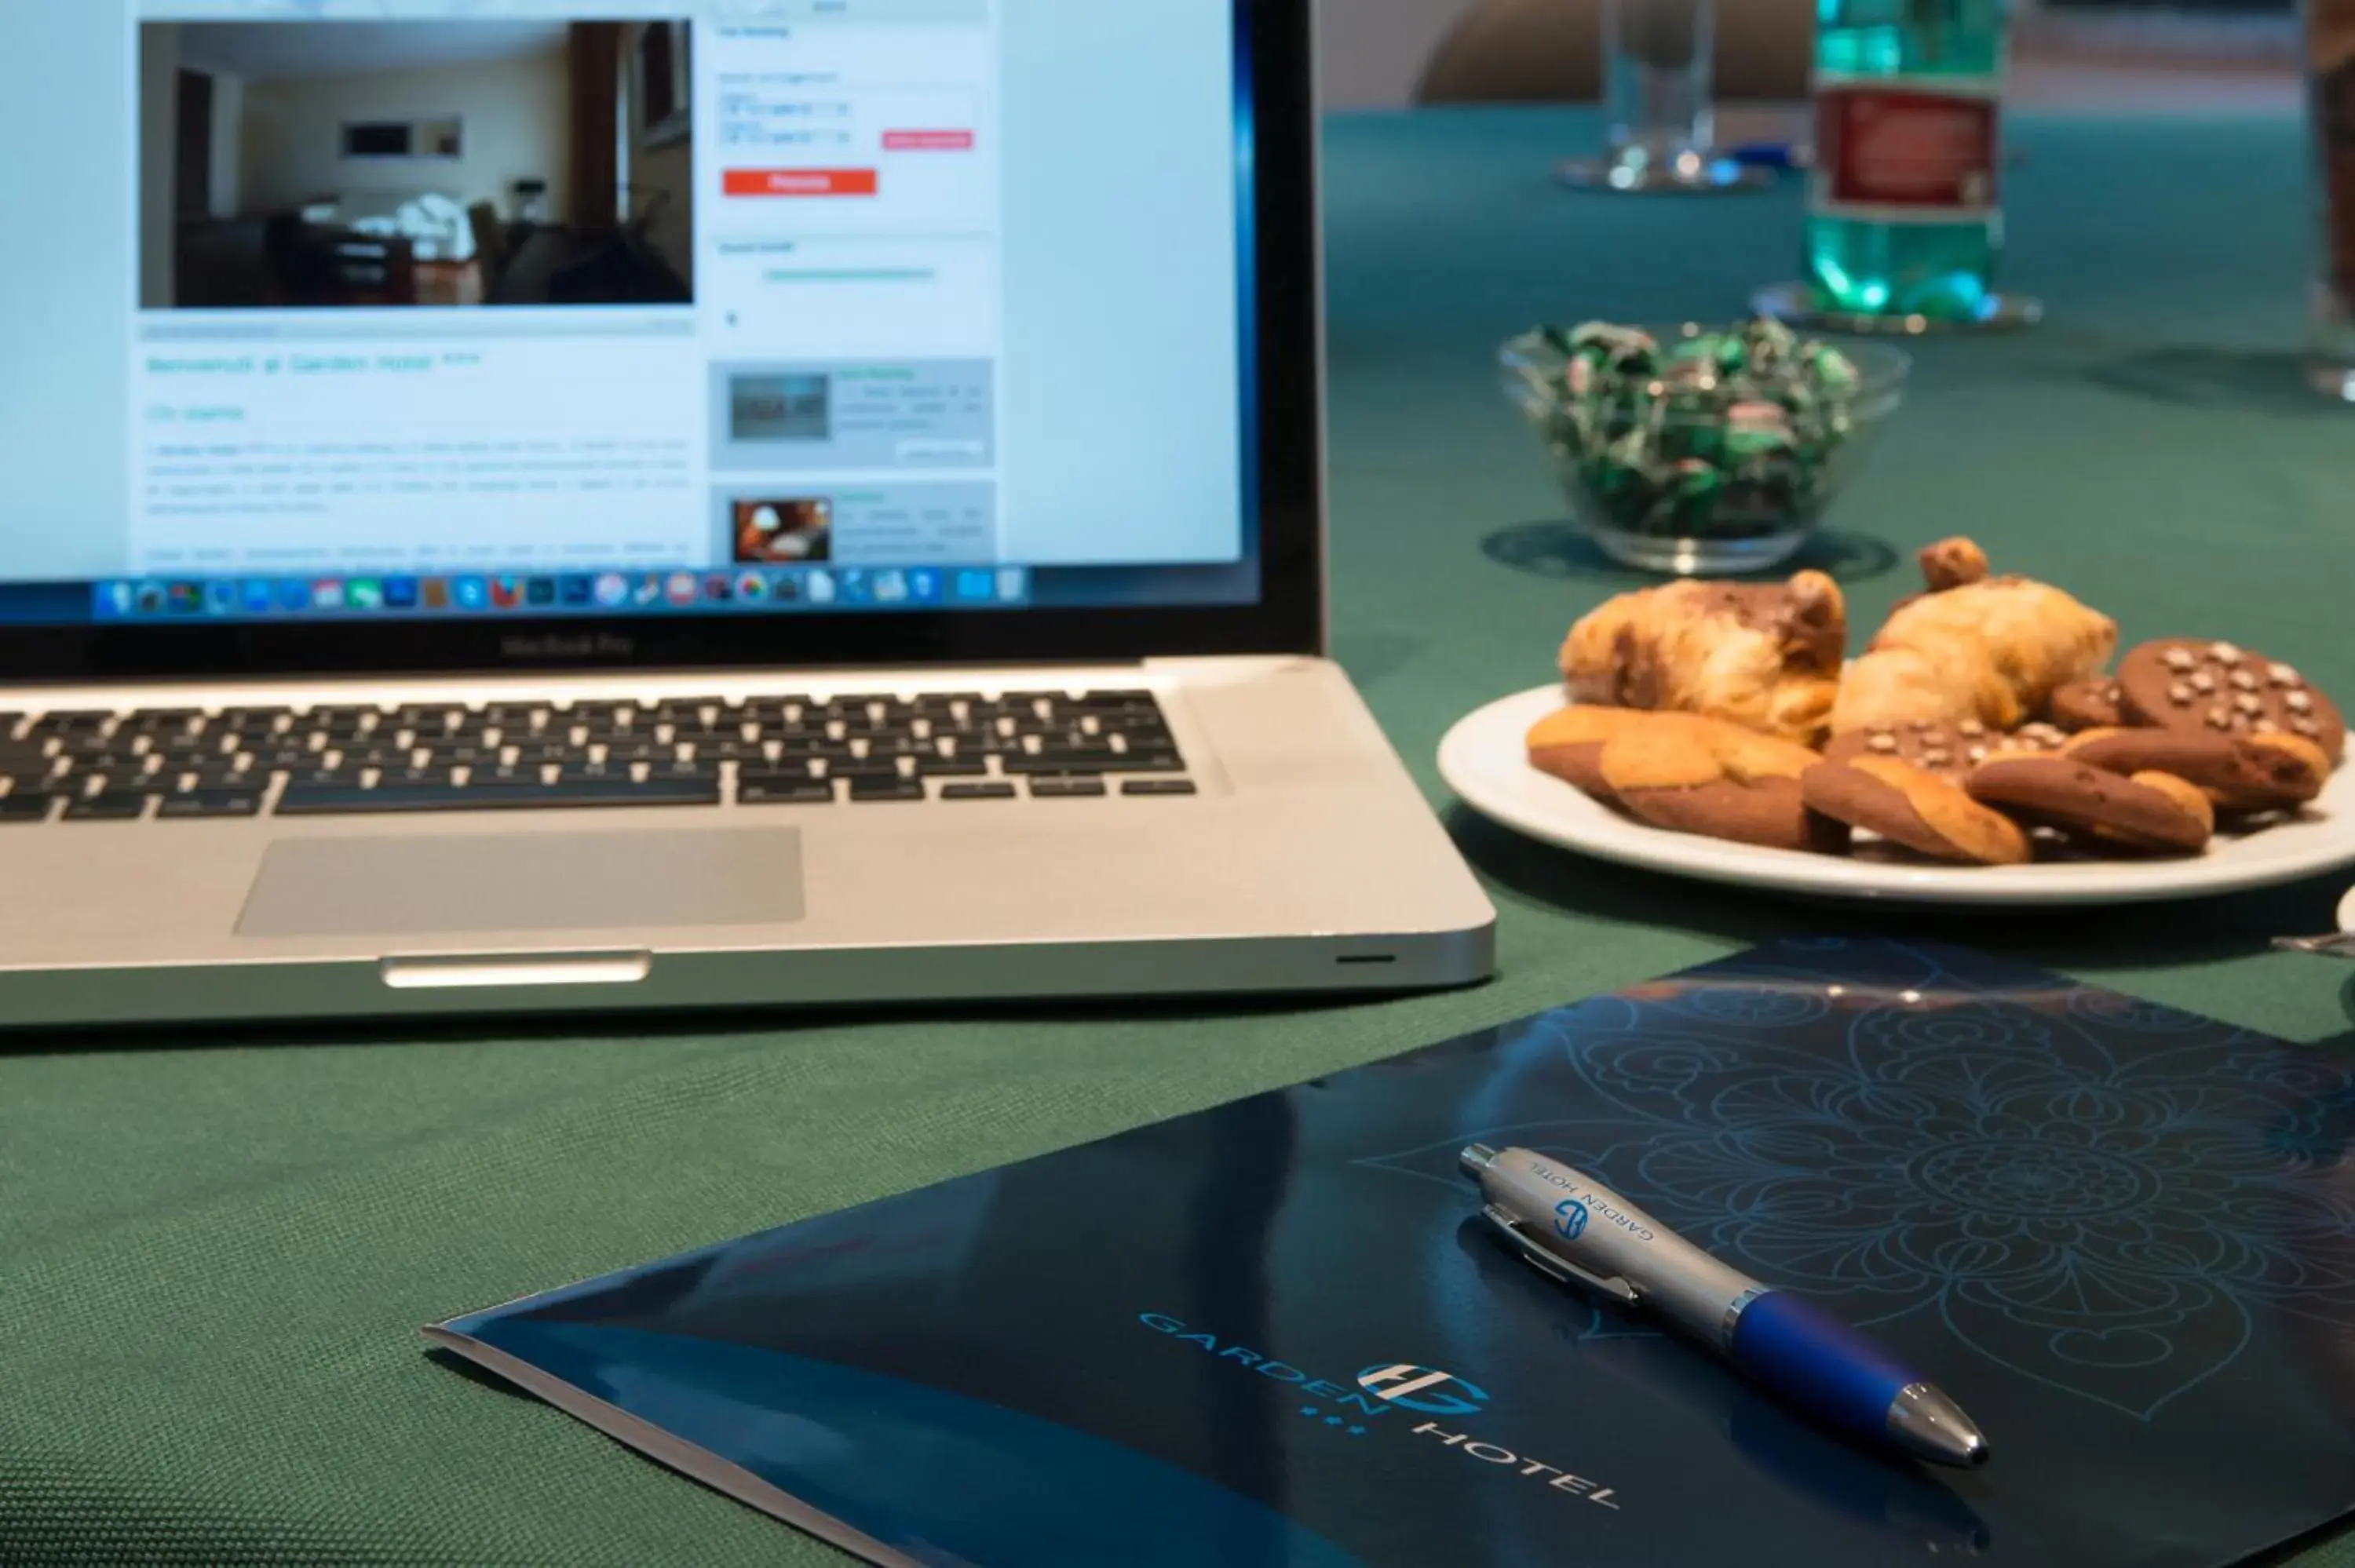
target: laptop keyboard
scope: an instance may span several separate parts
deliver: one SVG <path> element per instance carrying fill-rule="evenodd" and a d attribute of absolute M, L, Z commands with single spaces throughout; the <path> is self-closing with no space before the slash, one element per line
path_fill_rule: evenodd
<path fill-rule="evenodd" d="M 490 705 L 0 713 L 0 823 L 316 816 L 597 807 L 784 806 L 1190 796 L 1198 790 L 1155 695 L 1145 691 L 812 698 Z"/>

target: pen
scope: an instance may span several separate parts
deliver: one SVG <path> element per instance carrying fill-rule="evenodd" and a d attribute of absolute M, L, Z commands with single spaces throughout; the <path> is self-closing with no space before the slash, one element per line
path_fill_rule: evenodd
<path fill-rule="evenodd" d="M 1574 1170 L 1524 1149 L 1496 1150 L 1474 1143 L 1461 1151 L 1460 1166 L 1482 1189 L 1485 1215 L 1527 1261 L 1558 1283 L 1583 1285 L 1623 1304 L 1653 1310 L 1777 1393 L 1834 1427 L 1934 1463 L 1971 1467 L 1985 1463 L 1990 1449 L 1981 1431 L 1945 1393 L 1902 1367 L 1888 1351 L 1799 1298 L 1770 1288 L 1697 1248 L 1612 1192 Z"/>

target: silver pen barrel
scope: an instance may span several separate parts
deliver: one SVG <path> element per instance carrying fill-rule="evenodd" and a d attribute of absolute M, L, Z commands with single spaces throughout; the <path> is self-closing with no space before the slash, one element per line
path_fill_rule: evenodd
<path fill-rule="evenodd" d="M 1481 1186 L 1488 1215 L 1537 1266 L 1661 1316 L 1716 1349 L 1730 1348 L 1735 1320 L 1763 1286 L 1674 1234 L 1668 1228 L 1580 1171 L 1522 1149 L 1499 1151 L 1475 1144 L 1462 1151 L 1462 1168 Z"/>

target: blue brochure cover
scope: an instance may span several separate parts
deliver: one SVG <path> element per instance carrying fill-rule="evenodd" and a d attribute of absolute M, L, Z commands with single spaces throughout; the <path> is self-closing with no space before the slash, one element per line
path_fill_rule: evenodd
<path fill-rule="evenodd" d="M 1966 951 L 1871 943 L 1790 942 L 1324 1079 L 454 1319 L 432 1336 L 658 1459 L 883 1563 L 1307 1568 L 1763 1563 L 1830 1568 L 1975 1558 L 1998 1564 L 2211 1568 L 2324 1526 L 2355 1506 L 2355 1067 L 2329 1055 Z M 1522 1145 L 1585 1169 L 1740 1268 L 1846 1315 L 1952 1393 L 1988 1433 L 1995 1457 L 1983 1471 L 1937 1471 L 1851 1445 L 1807 1422 L 1687 1341 L 1550 1284 L 1493 1238 L 1455 1158 L 1470 1140 Z M 1410 1398 L 1381 1399 L 1401 1366 L 1432 1376 Z"/>

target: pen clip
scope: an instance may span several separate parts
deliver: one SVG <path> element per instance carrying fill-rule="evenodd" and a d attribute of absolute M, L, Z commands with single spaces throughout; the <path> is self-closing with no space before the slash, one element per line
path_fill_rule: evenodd
<path fill-rule="evenodd" d="M 1495 1203 L 1484 1204 L 1483 1214 L 1508 1239 L 1526 1260 L 1541 1272 L 1560 1283 L 1578 1283 L 1631 1308 L 1640 1303 L 1639 1292 L 1624 1277 L 1603 1277 L 1574 1265 L 1546 1247 L 1527 1231 L 1522 1221 Z"/>

